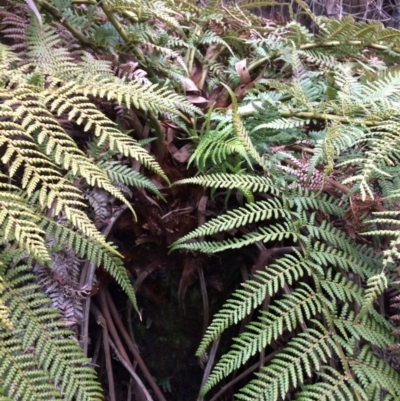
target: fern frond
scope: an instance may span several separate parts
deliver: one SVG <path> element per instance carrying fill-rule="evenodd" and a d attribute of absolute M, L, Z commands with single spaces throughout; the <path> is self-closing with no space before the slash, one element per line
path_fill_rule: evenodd
<path fill-rule="evenodd" d="M 246 363 L 251 356 L 260 351 L 281 335 L 284 330 L 293 331 L 299 323 L 307 321 L 321 310 L 321 305 L 315 292 L 310 288 L 304 284 L 302 288 L 298 288 L 289 295 L 284 296 L 282 299 L 275 301 L 273 305 L 270 305 L 268 312 L 263 312 L 258 321 L 249 324 L 244 332 L 239 337 L 234 339 L 234 343 L 231 350 L 223 356 L 213 369 L 207 381 L 201 390 L 202 394 L 206 394 L 217 383 L 234 371 Z"/>
<path fill-rule="evenodd" d="M 3 283 L 3 279 L 0 277 L 0 330 L 10 331 L 14 330 L 14 328 L 11 320 L 10 319 L 9 311 L 7 307 L 4 303 L 3 298 L 4 289 L 5 289 L 2 283 Z"/>
<path fill-rule="evenodd" d="M 259 232 L 254 232 L 246 234 L 239 238 L 228 239 L 220 242 L 210 242 L 204 241 L 193 243 L 183 243 L 175 245 L 173 249 L 175 250 L 180 249 L 184 249 L 194 251 L 200 251 L 204 253 L 215 253 L 230 249 L 236 249 L 253 244 L 257 242 L 261 242 L 265 243 L 275 241 L 290 240 L 297 241 L 299 238 L 299 233 L 298 228 L 291 223 L 286 221 L 282 224 L 276 224 L 263 228 L 259 228 Z M 248 205 L 254 205 L 253 203 Z"/>
<path fill-rule="evenodd" d="M 66 170 L 71 169 L 72 174 L 82 176 L 89 185 L 102 188 L 126 205 L 134 213 L 130 204 L 121 193 L 112 184 L 104 172 L 100 169 L 79 150 L 75 143 L 65 132 L 44 105 L 43 99 L 38 96 L 32 91 L 24 88 L 14 91 L 12 100 L 4 102 L 3 106 L 13 112 L 14 115 L 21 119 L 21 125 L 25 130 L 26 133 L 36 137 L 39 145 L 45 146 L 46 154 L 52 157 L 56 163 Z"/>
<path fill-rule="evenodd" d="M 42 400 L 54 399 L 58 401 L 62 400 L 60 392 L 57 391 L 55 386 L 48 383 L 49 377 L 43 370 L 37 367 L 37 362 L 34 353 L 29 350 L 25 353 L 21 352 L 24 348 L 21 340 L 10 335 L 0 332 L 0 371 L 2 375 L 2 383 L 0 390 L 11 398 L 4 399 L 11 400 L 19 399 L 23 401 Z"/>
<path fill-rule="evenodd" d="M 65 112 L 68 112 L 68 118 L 83 126 L 85 131 L 93 129 L 96 136 L 99 137 L 99 145 L 107 143 L 111 149 L 121 153 L 125 156 L 139 160 L 144 166 L 154 171 L 168 182 L 168 179 L 159 165 L 149 153 L 139 145 L 134 139 L 118 130 L 115 123 L 110 120 L 93 105 L 86 96 L 76 95 L 76 87 L 73 85 L 67 85 L 55 90 L 47 91 L 46 96 L 46 103 L 50 103 L 50 111 L 57 111 L 58 116 Z"/>
<path fill-rule="evenodd" d="M 60 46 L 61 42 L 60 37 L 50 25 L 46 24 L 42 24 L 36 18 L 32 18 L 30 23 L 26 31 L 26 38 L 28 50 L 28 55 L 34 64 L 36 70 L 44 74 L 48 74 L 55 77 L 66 77 L 71 76 L 73 72 L 77 70 L 77 66 L 74 62 L 69 52 Z"/>
<path fill-rule="evenodd" d="M 103 243 L 97 242 L 95 238 L 86 235 L 82 232 L 78 232 L 66 224 L 62 225 L 49 218 L 42 216 L 40 225 L 46 233 L 46 237 L 51 238 L 56 244 L 61 245 L 65 244 L 83 259 L 86 259 L 98 266 L 103 266 L 127 294 L 135 309 L 138 310 L 134 290 L 119 254 L 114 245 L 107 243 L 105 247 Z"/>
<path fill-rule="evenodd" d="M 250 223 L 262 221 L 273 218 L 278 219 L 283 217 L 290 218 L 291 214 L 290 211 L 287 211 L 279 200 L 270 200 L 247 204 L 243 207 L 228 212 L 204 224 L 189 234 L 179 239 L 171 246 L 171 250 L 179 249 L 176 246 L 191 239 L 203 236 L 212 235 L 222 231 L 226 231 L 243 226 Z"/>
<path fill-rule="evenodd" d="M 194 184 L 201 185 L 205 187 L 220 188 L 228 188 L 230 189 L 241 188 L 250 190 L 254 192 L 270 192 L 274 187 L 272 181 L 267 177 L 259 176 L 255 176 L 247 174 L 238 174 L 216 173 L 217 174 L 212 174 L 179 180 L 172 185 Z"/>
<path fill-rule="evenodd" d="M 321 331 L 309 328 L 304 332 L 299 334 L 290 341 L 283 352 L 278 354 L 267 367 L 263 367 L 260 373 L 257 374 L 258 378 L 252 381 L 237 394 L 238 400 L 260 400 L 277 401 L 278 399 L 285 398 L 286 394 L 290 388 L 295 388 L 303 383 L 307 377 L 312 376 L 313 372 L 321 370 L 321 362 L 326 363 L 332 355 L 332 349 L 336 351 L 336 347 L 332 337 L 332 332 Z"/>
<path fill-rule="evenodd" d="M 47 264 L 50 262 L 50 257 L 44 242 L 43 236 L 44 232 L 38 226 L 40 218 L 19 193 L 19 189 L 7 184 L 0 184 L 0 231 L 2 240 L 11 242 L 16 241 L 21 249 L 33 256 L 42 263 Z"/>
<path fill-rule="evenodd" d="M 241 320 L 250 313 L 252 309 L 260 305 L 268 294 L 271 296 L 274 294 L 287 283 L 290 285 L 306 274 L 311 274 L 311 269 L 306 259 L 296 252 L 296 256 L 288 255 L 279 259 L 274 263 L 268 266 L 268 269 L 263 270 L 259 270 L 255 273 L 254 278 L 245 282 L 242 289 L 236 290 L 231 297 L 214 317 L 204 336 L 196 353 L 197 356 L 201 356 L 206 350 L 207 346 L 221 334 L 225 329 Z"/>
<path fill-rule="evenodd" d="M 333 245 L 336 248 L 344 252 L 354 263 L 352 269 L 357 266 L 361 267 L 355 271 L 361 276 L 366 277 L 370 276 L 372 271 L 376 271 L 377 267 L 381 266 L 381 259 L 375 255 L 373 251 L 365 246 L 357 244 L 346 236 L 346 234 L 331 225 L 325 219 L 318 227 L 313 224 L 307 224 L 308 236 L 304 236 L 305 242 L 310 236 L 315 240 L 322 240 Z M 361 262 L 364 267 L 359 266 Z"/>
<path fill-rule="evenodd" d="M 323 366 L 318 375 L 322 380 L 311 385 L 306 385 L 301 392 L 297 393 L 295 400 L 298 401 L 328 401 L 332 400 L 349 401 L 356 401 L 357 399 L 353 390 L 356 390 L 358 393 L 363 395 L 363 399 L 367 400 L 367 397 L 364 391 L 348 373 L 341 374 L 331 367 L 329 366 Z"/>
<path fill-rule="evenodd" d="M 23 371 L 26 378 L 21 377 L 18 383 L 21 394 L 25 393 L 24 400 L 36 400 L 47 399 L 42 395 L 49 394 L 50 387 L 54 393 L 62 394 L 63 399 L 71 399 L 75 397 L 77 401 L 98 401 L 103 398 L 101 387 L 97 382 L 95 370 L 84 365 L 88 360 L 84 356 L 80 347 L 75 341 L 69 338 L 73 332 L 66 330 L 64 324 L 60 321 L 58 311 L 47 306 L 50 300 L 42 294 L 37 285 L 33 284 L 34 276 L 29 273 L 30 267 L 22 265 L 18 265 L 7 272 L 4 276 L 4 285 L 6 289 L 3 296 L 4 302 L 9 305 L 12 321 L 16 331 L 11 337 L 9 333 L 0 332 L 2 347 L 3 351 L 9 353 L 6 359 L 1 358 L 3 363 L 7 363 L 8 368 L 3 366 L 2 370 L 5 375 L 8 389 L 10 395 L 11 385 L 18 376 L 14 378 L 19 366 L 24 366 Z M 57 387 L 48 384 L 48 377 L 52 377 L 53 382 Z M 45 372 L 45 378 L 38 376 L 41 371 Z M 20 350 L 32 350 L 26 354 Z M 59 387 L 59 392 L 54 390 Z M 26 386 L 32 388 L 27 390 Z"/>
<path fill-rule="evenodd" d="M 369 277 L 367 281 L 367 286 L 362 304 L 362 308 L 357 318 L 359 318 L 370 309 L 375 301 L 383 292 L 387 287 L 388 284 L 387 279 L 384 273 L 380 273 L 380 274 Z"/>
<path fill-rule="evenodd" d="M 238 137 L 249 154 L 260 166 L 264 166 L 262 158 L 255 148 L 251 141 L 250 137 L 246 130 L 246 129 L 241 120 L 238 110 L 238 106 L 236 98 L 233 92 L 229 87 L 224 84 L 224 86 L 228 92 L 231 98 L 232 102 L 232 119 L 234 128 L 236 133 Z"/>
<path fill-rule="evenodd" d="M 366 388 L 371 385 L 378 387 L 378 388 L 387 390 L 393 397 L 398 398 L 400 397 L 400 374 L 381 359 L 378 359 L 372 352 L 369 346 L 365 345 L 361 350 L 356 359 L 351 359 L 349 362 L 352 370 L 364 388 Z"/>
<path fill-rule="evenodd" d="M 191 104 L 186 99 L 167 88 L 152 84 L 142 85 L 136 81 L 132 81 L 128 82 L 122 79 L 117 78 L 101 79 L 99 80 L 95 77 L 88 77 L 90 80 L 83 85 L 77 85 L 73 87 L 74 92 L 85 96 L 89 95 L 116 101 L 120 104 L 124 104 L 129 108 L 133 106 L 139 109 L 156 113 L 161 112 L 166 112 L 186 119 L 182 112 L 188 113 L 190 115 L 200 114 L 199 109 Z"/>
<path fill-rule="evenodd" d="M 161 199 L 165 201 L 165 199 L 157 188 L 149 179 L 138 172 L 133 170 L 127 166 L 120 163 L 116 161 L 104 161 L 97 164 L 108 176 L 111 181 L 121 183 L 126 185 L 144 188 L 154 193 Z"/>
<path fill-rule="evenodd" d="M 361 306 L 363 299 L 363 293 L 362 288 L 358 286 L 355 282 L 349 281 L 347 277 L 342 274 L 343 273 L 338 272 L 334 275 L 334 270 L 330 268 L 327 272 L 325 277 L 319 280 L 319 284 L 324 291 L 329 297 L 332 301 L 339 300 L 343 302 L 355 302 Z"/>
<path fill-rule="evenodd" d="M 345 338 L 349 335 L 358 340 L 363 339 L 372 345 L 374 345 L 380 348 L 385 348 L 391 345 L 395 344 L 396 340 L 394 336 L 391 335 L 391 330 L 384 326 L 379 322 L 365 314 L 359 318 L 352 312 L 347 311 L 347 305 L 342 311 L 340 317 L 333 320 L 335 325 Z"/>

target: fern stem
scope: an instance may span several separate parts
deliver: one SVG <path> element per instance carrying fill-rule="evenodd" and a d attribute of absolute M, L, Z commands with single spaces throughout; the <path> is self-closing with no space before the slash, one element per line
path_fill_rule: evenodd
<path fill-rule="evenodd" d="M 124 360 L 119 353 L 117 348 L 114 343 L 110 339 L 110 344 L 118 358 L 127 370 L 131 375 L 134 380 L 135 380 L 139 387 L 143 392 L 146 398 L 146 401 L 153 401 L 153 399 L 143 384 L 143 383 L 140 378 L 135 372 L 132 366 L 125 361 Z"/>
<path fill-rule="evenodd" d="M 156 137 L 157 138 L 155 142 L 157 150 L 158 156 L 161 160 L 163 160 L 165 156 L 166 152 L 166 149 L 164 137 L 164 133 L 158 120 L 153 113 L 149 112 L 148 116 L 151 123 L 155 131 Z"/>
<path fill-rule="evenodd" d="M 128 46 L 131 51 L 133 52 L 135 56 L 141 64 L 144 64 L 145 62 L 144 56 L 138 50 L 133 44 L 124 28 L 119 22 L 116 18 L 114 14 L 106 5 L 104 1 L 101 2 L 101 7 L 103 11 L 118 33 Z"/>
<path fill-rule="evenodd" d="M 128 345 L 128 348 L 132 353 L 144 376 L 153 390 L 159 401 L 166 401 L 166 400 L 160 389 L 154 380 L 152 376 L 144 362 L 140 354 L 128 333 L 119 315 L 116 307 L 114 303 L 107 287 L 104 287 L 103 289 L 107 308 L 111 313 L 113 320 L 126 344 Z M 129 359 L 126 360 L 129 361 Z"/>
<path fill-rule="evenodd" d="M 85 45 L 93 47 L 92 42 L 84 35 L 70 24 L 67 19 L 65 19 L 57 9 L 45 1 L 43 0 L 36 0 L 36 3 L 48 13 L 51 15 L 59 22 L 77 39 Z"/>
<path fill-rule="evenodd" d="M 387 50 L 390 48 L 387 46 L 373 43 L 365 44 L 363 41 L 359 40 L 350 40 L 348 41 L 332 41 L 320 42 L 304 44 L 300 46 L 301 51 L 302 50 L 306 50 L 315 48 L 320 47 L 331 47 L 351 45 L 356 46 L 364 46 L 378 50 Z"/>
<path fill-rule="evenodd" d="M 300 112 L 284 110 L 279 110 L 280 116 L 285 117 L 295 117 L 305 119 L 314 119 L 328 121 L 335 121 L 343 123 L 354 124 L 358 124 L 368 126 L 377 126 L 383 123 L 382 121 L 376 120 L 369 120 L 361 118 L 354 118 L 332 114 L 312 112 L 302 111 Z M 256 110 L 252 103 L 238 108 L 238 112 L 241 117 L 249 116 L 256 112 Z M 262 108 L 262 102 L 254 102 L 255 106 Z"/>
<path fill-rule="evenodd" d="M 202 90 L 209 70 L 209 65 L 205 65 L 207 66 L 204 66 L 201 77 L 198 84 L 199 89 Z M 221 46 L 218 51 L 217 50 L 209 60 L 210 63 L 214 62 L 219 56 L 226 48 L 225 46 Z"/>
<path fill-rule="evenodd" d="M 271 59 L 271 55 L 269 55 L 267 56 L 255 61 L 249 65 L 247 69 L 248 69 L 249 72 L 252 71 L 263 64 Z"/>
<path fill-rule="evenodd" d="M 108 382 L 109 396 L 111 401 L 116 401 L 115 392 L 113 373 L 111 358 L 110 347 L 110 342 L 108 330 L 106 326 L 102 326 L 103 336 L 103 344 L 105 356 L 106 363 L 106 367 Z"/>
<path fill-rule="evenodd" d="M 190 74 L 193 67 L 194 60 L 195 54 L 195 48 L 191 47 L 188 51 L 185 57 L 185 63 L 187 67 L 189 74 Z M 201 28 L 197 26 L 196 26 L 194 30 L 193 35 L 200 35 L 201 31 Z"/>
<path fill-rule="evenodd" d="M 71 0 L 71 4 L 82 4 L 91 5 L 95 5 L 97 4 L 96 0 Z"/>

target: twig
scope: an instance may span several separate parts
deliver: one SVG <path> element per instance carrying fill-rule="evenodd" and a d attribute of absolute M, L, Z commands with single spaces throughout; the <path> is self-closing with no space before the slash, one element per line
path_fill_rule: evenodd
<path fill-rule="evenodd" d="M 361 40 L 350 40 L 348 41 L 330 41 L 311 43 L 301 45 L 300 48 L 302 50 L 306 50 L 315 48 L 320 47 L 334 47 L 343 45 L 358 46 L 363 46 L 368 48 L 372 48 L 378 50 L 387 50 L 390 48 L 387 46 L 375 43 L 372 43 L 366 44 Z M 396 51 L 399 49 L 392 49 Z"/>
<path fill-rule="evenodd" d="M 97 322 L 101 325 L 103 320 L 116 345 L 117 350 L 118 348 L 118 358 L 123 364 L 126 368 L 129 367 L 133 372 L 133 368 L 128 356 L 119 337 L 111 316 L 107 303 L 106 296 L 104 289 L 106 287 L 101 287 L 99 293 L 99 297 L 101 308 L 101 312 L 92 304 L 91 310 L 100 315 L 100 320 L 98 317 Z M 142 391 L 141 381 L 137 383 L 139 387 L 140 391 Z M 110 344 L 114 344 L 110 338 Z M 135 374 L 134 378 L 139 378 Z M 147 394 L 143 391 L 143 395 Z"/>
<path fill-rule="evenodd" d="M 129 358 L 124 348 L 116 329 L 108 307 L 107 302 L 105 291 L 104 292 L 105 286 L 101 286 L 99 293 L 99 297 L 102 316 L 104 317 L 107 327 L 120 352 L 123 358 L 129 363 Z"/>

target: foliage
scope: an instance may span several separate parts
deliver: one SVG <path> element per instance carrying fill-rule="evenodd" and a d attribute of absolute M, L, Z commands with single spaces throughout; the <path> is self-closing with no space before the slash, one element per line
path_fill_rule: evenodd
<path fill-rule="evenodd" d="M 134 214 L 129 186 L 143 187 L 163 198 L 155 184 L 132 167 L 134 159 L 169 183 L 168 179 L 157 161 L 127 132 L 106 115 L 109 105 L 127 110 L 136 108 L 151 116 L 166 115 L 181 121 L 197 112 L 196 108 L 172 90 L 143 80 L 116 74 L 110 61 L 97 59 L 96 54 L 79 48 L 73 38 L 68 44 L 70 31 L 57 24 L 43 23 L 34 16 L 27 19 L 26 6 L 10 2 L 0 9 L 4 42 L 0 44 L 1 148 L 1 195 L 0 234 L 2 249 L 0 336 L 2 344 L 0 359 L 1 393 L 11 398 L 28 400 L 61 399 L 91 400 L 102 399 L 102 390 L 78 343 L 73 338 L 78 324 L 89 317 L 83 315 L 82 304 L 91 293 L 95 277 L 88 282 L 80 274 L 84 260 L 104 269 L 120 284 L 137 310 L 134 291 L 117 249 L 101 231 L 107 219 L 113 218 L 112 206 L 118 211 L 123 205 Z M 68 15 L 75 23 L 79 22 L 72 13 Z M 46 296 L 40 292 L 35 281 L 39 283 Z"/>
<path fill-rule="evenodd" d="M 245 365 L 257 352 L 266 355 L 278 349 L 275 356 L 264 365 L 262 360 L 256 377 L 238 391 L 236 397 L 241 400 L 320 399 L 366 400 L 379 399 L 378 394 L 385 394 L 391 400 L 400 396 L 393 386 L 380 380 L 390 371 L 399 380 L 398 374 L 387 361 L 375 359 L 374 352 L 395 346 L 394 327 L 375 311 L 376 302 L 395 275 L 398 240 L 387 243 L 388 235 L 398 238 L 397 203 L 400 147 L 398 142 L 399 122 L 398 85 L 400 77 L 393 64 L 398 58 L 399 32 L 375 23 L 356 23 L 348 17 L 341 20 L 319 20 L 320 33 L 314 37 L 294 22 L 283 28 L 277 28 L 265 37 L 251 41 L 250 65 L 258 64 L 257 57 L 266 65 L 264 75 L 244 97 L 239 108 L 233 90 L 227 89 L 232 99 L 232 111 L 222 121 L 219 114 L 209 117 L 208 129 L 199 140 L 192 158 L 201 171 L 210 166 L 205 175 L 175 183 L 179 185 L 193 183 L 213 188 L 235 188 L 250 191 L 254 201 L 220 215 L 176 241 L 171 248 L 213 253 L 252 245 L 271 253 L 270 262 L 260 267 L 231 297 L 214 317 L 197 351 L 199 357 L 205 353 L 209 345 L 231 326 L 251 316 L 252 320 L 234 340 L 232 347 L 216 364 L 200 392 L 202 398 L 217 384 Z M 238 175 L 228 171 L 233 161 L 244 163 L 250 158 L 253 162 Z M 213 136 L 217 144 L 222 136 L 228 145 L 235 142 L 237 158 L 229 147 L 213 146 Z M 345 230 L 334 227 L 339 220 L 346 221 Z M 362 234 L 375 237 L 375 242 L 364 241 Z M 272 41 L 279 34 L 279 41 Z"/>
<path fill-rule="evenodd" d="M 350 16 L 340 20 L 315 17 L 304 1 L 295 2 L 318 28 L 315 35 L 295 21 L 280 25 L 260 18 L 244 10 L 266 4 L 246 1 L 242 10 L 211 0 L 204 9 L 189 1 L 100 1 L 39 0 L 26 4 L 5 0 L 1 7 L 0 80 L 1 103 L 0 226 L 1 251 L 0 290 L 0 373 L 0 393 L 9 399 L 39 400 L 54 399 L 94 400 L 103 398 L 96 376 L 74 338 L 76 326 L 89 318 L 82 305 L 89 299 L 98 277 L 88 274 L 88 264 L 103 268 L 119 283 L 136 309 L 135 293 L 116 246 L 106 240 L 112 223 L 125 208 L 135 215 L 132 187 L 142 187 L 165 201 L 161 181 L 170 185 L 163 168 L 173 141 L 189 141 L 193 149 L 188 163 L 201 174 L 182 179 L 173 185 L 195 184 L 210 188 L 213 196 L 226 189 L 226 205 L 234 204 L 232 194 L 244 201 L 175 241 L 171 248 L 212 253 L 249 246 L 270 254 L 268 262 L 257 268 L 217 313 L 204 336 L 196 355 L 203 356 L 209 345 L 235 323 L 248 322 L 206 378 L 201 397 L 261 352 L 260 371 L 237 392 L 237 399 L 354 400 L 398 399 L 399 374 L 387 360 L 376 356 L 398 346 L 392 323 L 376 310 L 387 288 L 394 286 L 400 239 L 398 228 L 399 166 L 399 70 L 400 32 L 377 23 L 355 22 Z M 151 179 L 140 173 L 138 163 L 158 176 Z M 177 138 L 167 136 L 171 126 Z"/>

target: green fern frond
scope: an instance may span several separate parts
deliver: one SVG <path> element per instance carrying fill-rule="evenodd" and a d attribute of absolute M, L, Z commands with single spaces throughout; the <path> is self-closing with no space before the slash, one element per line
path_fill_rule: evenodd
<path fill-rule="evenodd" d="M 238 137 L 249 154 L 260 166 L 264 166 L 262 158 L 255 148 L 251 141 L 250 137 L 246 130 L 246 129 L 241 120 L 238 110 L 238 106 L 236 98 L 233 92 L 227 85 L 223 84 L 225 88 L 228 92 L 231 98 L 232 104 L 232 119 L 234 128 L 236 133 Z"/>
<path fill-rule="evenodd" d="M 384 273 L 380 273 L 380 274 L 369 277 L 367 281 L 367 286 L 362 304 L 362 308 L 357 318 L 359 318 L 370 309 L 375 301 L 383 292 L 387 287 L 388 284 L 387 279 Z"/>
<path fill-rule="evenodd" d="M 18 380 L 18 391 L 21 395 L 21 399 L 28 401 L 47 399 L 51 392 L 58 395 L 57 399 L 70 399 L 74 398 L 78 401 L 97 401 L 103 398 L 101 387 L 97 382 L 95 370 L 84 365 L 88 360 L 84 356 L 80 347 L 74 340 L 70 339 L 72 332 L 66 330 L 64 325 L 59 318 L 59 312 L 47 306 L 50 300 L 41 293 L 37 285 L 33 284 L 34 276 L 30 273 L 31 267 L 23 265 L 19 265 L 9 270 L 4 276 L 4 267 L 3 274 L 5 291 L 3 295 L 4 302 L 8 305 L 15 330 L 12 335 L 6 332 L 0 331 L 3 356 L 0 360 L 2 364 L 3 378 L 8 395 L 15 397 L 15 381 Z M 49 377 L 53 379 L 49 385 Z"/>
<path fill-rule="evenodd" d="M 297 401 L 329 401 L 333 400 L 348 401 L 356 401 L 357 399 L 354 393 L 354 390 L 364 397 L 362 399 L 367 400 L 367 397 L 364 391 L 348 373 L 341 374 L 331 367 L 329 366 L 323 366 L 318 374 L 321 379 L 322 380 L 311 385 L 306 385 L 301 392 L 297 393 L 295 399 Z"/>
<path fill-rule="evenodd" d="M 28 55 L 34 64 L 36 70 L 44 74 L 48 74 L 55 77 L 65 77 L 70 76 L 77 70 L 77 66 L 74 62 L 69 52 L 65 49 L 61 47 L 61 41 L 59 36 L 51 26 L 47 24 L 41 24 L 36 18 L 32 18 L 30 23 L 26 31 L 26 39 L 28 51 Z"/>
<path fill-rule="evenodd" d="M 306 210 L 319 210 L 327 214 L 342 217 L 344 213 L 343 208 L 343 200 L 339 201 L 333 197 L 326 194 L 320 194 L 316 195 L 314 191 L 307 190 L 307 189 L 300 188 L 290 192 L 286 192 L 285 195 L 287 204 L 292 208 L 296 207 L 296 213 L 301 213 Z"/>
<path fill-rule="evenodd" d="M 396 343 L 396 338 L 391 335 L 391 330 L 381 324 L 366 314 L 358 318 L 353 311 L 347 311 L 347 305 L 341 312 L 341 314 L 338 318 L 334 319 L 334 323 L 337 328 L 345 338 L 349 336 L 359 340 L 362 339 L 366 341 L 370 344 L 380 348 L 385 348 Z"/>
<path fill-rule="evenodd" d="M 312 376 L 313 372 L 321 370 L 321 363 L 326 363 L 330 358 L 332 354 L 332 349 L 336 351 L 336 347 L 332 337 L 332 332 L 320 331 L 309 328 L 304 332 L 299 334 L 290 341 L 283 352 L 278 354 L 271 362 L 268 366 L 262 368 L 259 374 L 257 374 L 258 378 L 252 381 L 237 394 L 237 399 L 242 400 L 261 400 L 276 401 L 284 398 L 290 388 L 295 388 L 305 382 L 306 378 Z"/>
<path fill-rule="evenodd" d="M 204 253 L 215 253 L 230 249 L 237 249 L 259 242 L 265 243 L 275 241 L 290 240 L 297 241 L 300 235 L 297 227 L 290 222 L 286 221 L 281 224 L 277 224 L 266 227 L 259 228 L 259 232 L 254 232 L 246 234 L 239 238 L 228 239 L 220 242 L 209 242 L 205 241 L 189 243 L 176 244 L 173 248 L 173 250 L 182 249 L 193 251 L 200 251 Z M 256 205 L 253 202 L 251 205 Z"/>
<path fill-rule="evenodd" d="M 44 231 L 38 226 L 41 219 L 29 205 L 27 201 L 20 194 L 18 188 L 8 184 L 0 183 L 0 231 L 3 241 L 7 241 L 11 242 L 16 241 L 20 248 L 25 251 L 43 264 L 50 263 L 50 257 L 43 238 Z"/>
<path fill-rule="evenodd" d="M 204 224 L 189 234 L 179 239 L 171 246 L 171 250 L 179 249 L 176 246 L 191 239 L 203 236 L 212 235 L 219 232 L 226 231 L 243 226 L 250 223 L 262 221 L 273 218 L 278 219 L 283 217 L 290 218 L 291 212 L 287 211 L 279 200 L 269 200 L 248 204 L 243 207 L 228 212 Z"/>
<path fill-rule="evenodd" d="M 375 386 L 381 389 L 386 389 L 393 397 L 398 398 L 400 397 L 400 375 L 392 368 L 381 359 L 378 359 L 372 352 L 369 346 L 365 345 L 361 350 L 357 358 L 349 361 L 352 370 L 364 388 L 366 388 L 371 385 Z"/>
<path fill-rule="evenodd" d="M 190 115 L 200 114 L 199 109 L 191 104 L 186 99 L 167 88 L 152 84 L 142 85 L 136 81 L 132 81 L 128 82 L 117 78 L 113 78 L 96 80 L 96 77 L 90 77 L 90 81 L 83 85 L 77 85 L 73 87 L 74 92 L 86 96 L 90 95 L 96 97 L 104 98 L 108 100 L 114 100 L 120 104 L 124 104 L 129 108 L 133 106 L 139 109 L 156 113 L 161 112 L 168 113 L 179 116 L 186 120 L 186 118 L 182 112 L 188 113 Z"/>
<path fill-rule="evenodd" d="M 0 330 L 10 331 L 14 330 L 14 328 L 11 319 L 10 321 L 10 316 L 9 311 L 3 300 L 3 294 L 5 289 L 3 285 L 3 280 L 0 276 Z"/>
<path fill-rule="evenodd" d="M 57 111 L 58 116 L 68 111 L 68 118 L 79 124 L 84 125 L 84 130 L 87 131 L 93 129 L 96 136 L 99 137 L 99 145 L 107 143 L 111 149 L 121 153 L 125 156 L 139 160 L 144 166 L 154 171 L 168 182 L 168 179 L 158 164 L 150 154 L 137 143 L 134 139 L 118 130 L 115 123 L 110 120 L 93 105 L 87 97 L 76 95 L 76 89 L 74 85 L 67 85 L 58 89 L 47 92 L 46 103 L 50 103 L 50 111 Z"/>
<path fill-rule="evenodd" d="M 147 189 L 157 195 L 161 199 L 165 201 L 165 199 L 157 188 L 149 179 L 138 172 L 133 170 L 127 166 L 120 163 L 116 161 L 104 161 L 97 164 L 108 176 L 111 181 L 121 183 L 125 185 L 133 186 Z"/>
<path fill-rule="evenodd" d="M 375 255 L 373 251 L 365 246 L 357 244 L 349 238 L 346 234 L 334 227 L 328 222 L 325 219 L 318 227 L 313 224 L 304 223 L 307 225 L 308 235 L 304 237 L 305 242 L 311 236 L 314 241 L 322 239 L 336 248 L 342 251 L 347 255 L 350 256 L 350 261 L 354 261 L 354 265 L 352 268 L 359 266 L 361 267 L 355 271 L 362 277 L 366 277 L 370 276 L 372 271 L 376 271 L 377 267 L 381 266 L 381 259 Z"/>
<path fill-rule="evenodd" d="M 41 98 L 32 91 L 21 88 L 13 93 L 13 98 L 3 104 L 3 106 L 13 112 L 13 114 L 21 120 L 21 125 L 25 130 L 25 132 L 37 138 L 38 144 L 45 147 L 45 151 L 47 155 L 51 155 L 55 162 L 66 170 L 71 170 L 72 174 L 82 176 L 89 185 L 102 188 L 128 206 L 131 211 L 134 212 L 129 202 L 125 198 L 112 184 L 104 172 L 87 158 L 78 148 L 75 143 L 65 132 L 51 114 L 46 108 Z"/>
<path fill-rule="evenodd" d="M 274 188 L 273 182 L 268 177 L 258 176 L 247 174 L 237 174 L 218 173 L 184 179 L 173 183 L 173 185 L 177 185 L 194 184 L 201 185 L 205 187 L 222 188 L 230 188 L 228 189 L 242 188 L 250 190 L 253 192 L 271 192 Z"/>
<path fill-rule="evenodd" d="M 326 244 L 314 239 L 310 239 L 313 243 L 311 251 L 308 255 L 315 266 L 328 266 L 332 267 L 339 268 L 346 272 L 355 272 L 362 277 L 367 277 L 372 275 L 374 271 L 369 263 L 365 263 L 365 260 L 361 259 L 356 256 L 341 250 L 336 249 Z M 320 270 L 316 267 L 316 271 Z"/>
<path fill-rule="evenodd" d="M 0 371 L 2 374 L 2 382 L 0 390 L 11 398 L 4 399 L 11 400 L 19 399 L 23 401 L 36 401 L 47 400 L 50 398 L 58 401 L 62 400 L 61 395 L 54 385 L 48 384 L 49 376 L 41 369 L 37 367 L 37 362 L 34 353 L 29 350 L 25 353 L 21 352 L 24 348 L 21 340 L 10 335 L 0 332 L 1 341 L 0 342 Z"/>
<path fill-rule="evenodd" d="M 261 304 L 267 295 L 271 296 L 274 294 L 287 283 L 290 285 L 306 274 L 311 274 L 311 269 L 306 259 L 296 252 L 296 256 L 288 255 L 279 259 L 274 263 L 268 266 L 268 269 L 263 270 L 259 270 L 254 274 L 254 279 L 248 280 L 243 284 L 243 288 L 235 291 L 231 297 L 214 317 L 204 336 L 196 353 L 197 356 L 201 356 L 206 350 L 207 346 L 221 334 L 225 329 L 241 320 L 246 316 L 255 308 Z"/>
<path fill-rule="evenodd" d="M 298 324 L 308 320 L 321 310 L 321 305 L 318 300 L 318 296 L 307 285 L 303 285 L 303 288 L 299 288 L 283 298 L 274 302 L 269 308 L 268 312 L 263 312 L 258 321 L 252 323 L 247 326 L 245 331 L 239 337 L 234 339 L 234 343 L 231 350 L 223 356 L 213 369 L 207 381 L 200 392 L 206 394 L 217 383 L 234 371 L 246 363 L 256 352 L 260 352 L 264 348 L 279 337 L 285 329 L 291 331 L 295 329 Z"/>
<path fill-rule="evenodd" d="M 343 302 L 355 302 L 361 306 L 363 299 L 363 293 L 362 288 L 358 286 L 355 282 L 348 280 L 348 278 L 339 272 L 335 274 L 333 269 L 330 268 L 327 272 L 325 277 L 319 280 L 319 283 L 324 292 L 328 295 L 331 301 L 339 300 Z"/>

